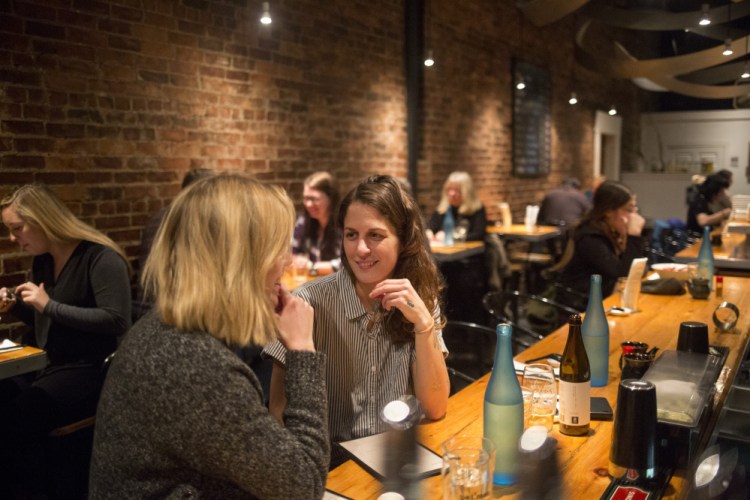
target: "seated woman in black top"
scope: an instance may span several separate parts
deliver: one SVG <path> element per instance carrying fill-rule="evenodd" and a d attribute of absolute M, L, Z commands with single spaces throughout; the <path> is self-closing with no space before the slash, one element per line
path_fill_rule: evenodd
<path fill-rule="evenodd" d="M 306 256 L 320 274 L 328 274 L 339 269 L 341 265 L 341 245 L 342 237 L 341 232 L 335 223 L 339 204 L 339 193 L 337 184 L 335 179 L 330 173 L 321 171 L 313 173 L 305 179 L 303 187 L 303 198 L 304 212 L 298 216 L 294 228 L 292 250 L 295 255 L 301 254 Z"/>
<path fill-rule="evenodd" d="M 445 236 L 442 230 L 443 222 L 448 210 L 451 210 L 456 227 L 459 231 L 465 230 L 465 241 L 481 241 L 485 238 L 487 221 L 485 209 L 475 190 L 473 180 L 467 172 L 459 171 L 453 171 L 444 183 L 441 199 L 435 212 L 429 220 L 427 234 L 430 240 L 440 242 L 444 241 Z"/>
<path fill-rule="evenodd" d="M 0 288 L 0 312 L 9 311 L 34 329 L 30 344 L 45 349 L 50 364 L 32 378 L 20 377 L 0 381 L 0 428 L 14 430 L 5 434 L 0 450 L 0 498 L 8 498 L 3 490 L 15 482 L 34 487 L 40 483 L 37 470 L 27 461 L 38 459 L 32 450 L 41 446 L 49 430 L 94 414 L 102 382 L 101 369 L 103 360 L 116 349 L 118 339 L 131 325 L 131 299 L 129 269 L 124 252 L 109 237 L 77 219 L 52 191 L 41 185 L 26 185 L 1 201 L 2 221 L 10 233 L 10 240 L 33 257 L 30 280 L 16 286 L 13 295 L 5 288 Z"/>
<path fill-rule="evenodd" d="M 441 201 L 429 221 L 426 235 L 432 242 L 443 243 L 445 235 L 442 229 L 444 219 L 448 211 L 452 213 L 457 235 L 462 231 L 466 241 L 483 241 L 486 234 L 486 211 L 475 190 L 473 180 L 467 172 L 453 171 L 444 183 Z M 487 275 L 486 277 L 483 254 L 441 264 L 440 269 L 447 284 L 445 300 L 446 316 L 451 320 L 459 320 L 480 323 L 485 323 L 485 314 L 481 301 L 486 288 Z"/>
<path fill-rule="evenodd" d="M 575 228 L 573 234 L 574 251 L 570 260 L 561 273 L 560 280 L 564 285 L 576 291 L 588 295 L 591 274 L 598 274 L 602 275 L 602 292 L 605 297 L 612 293 L 618 278 L 627 276 L 633 259 L 644 255 L 641 234 L 645 221 L 637 212 L 636 197 L 625 185 L 612 181 L 605 181 L 594 193 L 592 208 Z M 585 308 L 586 304 L 579 304 L 580 300 L 562 294 L 557 297 L 559 301 L 577 308 Z"/>
<path fill-rule="evenodd" d="M 724 175 L 718 174 L 712 174 L 702 183 L 698 189 L 698 195 L 693 198 L 688 208 L 687 221 L 688 229 L 695 232 L 702 232 L 704 226 L 718 226 L 731 215 L 731 208 L 719 208 L 713 203 L 725 196 L 726 190 L 729 186 L 728 178 Z"/>

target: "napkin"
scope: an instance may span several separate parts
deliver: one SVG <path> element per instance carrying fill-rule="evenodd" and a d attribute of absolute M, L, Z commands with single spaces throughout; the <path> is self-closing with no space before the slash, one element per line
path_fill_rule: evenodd
<path fill-rule="evenodd" d="M 539 211 L 539 205 L 526 205 L 526 211 L 524 219 L 524 224 L 528 227 L 532 227 L 536 225 Z"/>
<path fill-rule="evenodd" d="M 500 202 L 499 206 L 502 218 L 502 222 L 503 226 L 508 227 L 512 226 L 512 218 L 509 205 L 507 202 Z"/>
<path fill-rule="evenodd" d="M 622 306 L 633 311 L 637 311 L 638 296 L 641 288 L 641 280 L 644 274 L 646 268 L 647 258 L 637 258 L 632 261 L 623 294 L 622 302 Z"/>
<path fill-rule="evenodd" d="M 0 344 L 0 352 L 7 352 L 22 349 L 23 346 L 15 343 L 11 341 L 8 339 L 4 339 Z"/>

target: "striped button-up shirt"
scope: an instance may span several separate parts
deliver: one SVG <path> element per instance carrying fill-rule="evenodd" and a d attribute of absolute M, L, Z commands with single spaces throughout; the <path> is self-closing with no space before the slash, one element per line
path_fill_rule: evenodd
<path fill-rule="evenodd" d="M 314 341 L 316 350 L 327 354 L 326 377 L 329 412 L 329 430 L 332 441 L 338 442 L 370 435 L 387 430 L 380 417 L 380 413 L 385 404 L 406 394 L 414 394 L 410 369 L 416 358 L 414 341 L 395 345 L 383 330 L 382 323 L 378 322 L 368 331 L 369 316 L 356 294 L 352 280 L 347 271 L 343 270 L 309 282 L 296 289 L 293 293 L 311 304 L 315 312 Z M 266 347 L 264 353 L 285 364 L 285 349 L 280 342 L 276 341 Z M 437 334 L 443 352 L 447 352 L 441 333 L 438 329 Z"/>

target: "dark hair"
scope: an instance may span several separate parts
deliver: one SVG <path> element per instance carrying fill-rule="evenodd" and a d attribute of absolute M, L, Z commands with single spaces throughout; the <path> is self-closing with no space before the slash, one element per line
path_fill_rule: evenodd
<path fill-rule="evenodd" d="M 634 195 L 628 187 L 621 183 L 614 181 L 605 181 L 594 191 L 593 198 L 593 206 L 582 219 L 578 226 L 588 226 L 600 232 L 609 238 L 617 252 L 622 252 L 625 243 L 619 240 L 619 235 L 614 232 L 606 222 L 606 216 L 608 212 L 622 208 L 630 202 Z"/>
<path fill-rule="evenodd" d="M 700 187 L 700 191 L 706 201 L 711 202 L 721 190 L 721 189 L 728 188 L 730 183 L 728 177 L 719 172 L 708 176 L 704 182 Z"/>
<path fill-rule="evenodd" d="M 376 209 L 395 230 L 400 244 L 399 254 L 393 274 L 393 278 L 408 279 L 429 310 L 433 311 L 440 306 L 440 293 L 443 287 L 440 276 L 425 239 L 421 213 L 413 197 L 405 191 L 399 181 L 389 175 L 373 175 L 362 181 L 346 195 L 341 204 L 338 217 L 338 226 L 343 230 L 345 218 L 351 203 L 360 203 Z M 395 342 L 413 341 L 413 325 L 396 309 L 394 314 L 388 314 L 385 318 L 385 329 Z M 354 281 L 354 275 L 344 251 L 342 242 L 343 267 Z M 442 312 L 436 328 L 442 328 L 445 322 Z"/>
<path fill-rule="evenodd" d="M 193 183 L 201 179 L 215 175 L 212 170 L 204 168 L 195 168 L 188 171 L 184 176 L 181 184 L 181 188 L 184 189 Z"/>
<path fill-rule="evenodd" d="M 565 178 L 562 184 L 562 186 L 567 187 L 571 187 L 575 189 L 580 189 L 581 185 L 581 183 L 579 179 L 575 177 L 571 176 L 566 178 Z"/>
<path fill-rule="evenodd" d="M 338 257 L 338 251 L 339 239 L 337 235 L 338 228 L 336 226 L 337 214 L 339 203 L 339 192 L 337 183 L 334 177 L 328 172 L 320 171 L 312 174 L 307 177 L 303 184 L 309 188 L 314 189 L 323 193 L 330 199 L 329 213 L 329 217 L 321 243 L 320 254 L 320 258 L 324 261 L 334 259 Z M 306 210 L 304 210 L 304 222 L 302 234 L 302 246 L 307 247 L 310 241 L 317 241 L 319 237 L 320 225 L 319 221 L 312 218 Z"/>

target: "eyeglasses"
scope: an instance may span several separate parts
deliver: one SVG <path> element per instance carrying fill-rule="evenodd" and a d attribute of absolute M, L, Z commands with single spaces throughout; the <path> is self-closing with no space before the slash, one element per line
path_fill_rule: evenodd
<path fill-rule="evenodd" d="M 317 197 L 310 196 L 306 196 L 304 197 L 303 198 L 303 203 L 319 204 L 322 200 L 322 197 L 317 196 Z"/>

